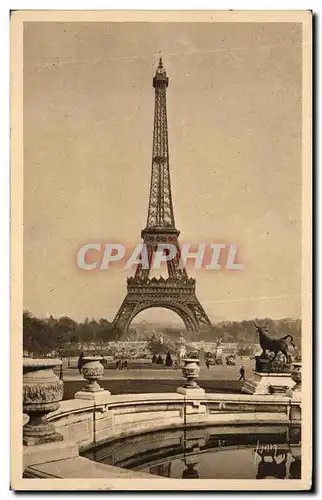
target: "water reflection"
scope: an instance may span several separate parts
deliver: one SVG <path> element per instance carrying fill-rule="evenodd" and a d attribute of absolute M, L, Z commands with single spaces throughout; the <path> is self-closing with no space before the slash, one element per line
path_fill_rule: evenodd
<path fill-rule="evenodd" d="M 185 426 L 183 430 L 183 457 L 182 461 L 186 468 L 182 471 L 182 479 L 199 479 L 199 472 L 194 468 L 199 464 L 198 454 L 200 451 L 200 447 L 205 446 L 207 439 L 206 429 L 189 429 Z"/>
<path fill-rule="evenodd" d="M 301 479 L 301 455 L 294 455 L 290 449 L 279 449 L 278 451 L 266 450 L 256 453 L 259 455 L 260 459 L 256 476 L 256 479 L 265 479 L 269 478 L 286 479 Z"/>
<path fill-rule="evenodd" d="M 196 467 L 197 463 L 190 463 L 192 464 L 186 463 L 185 462 L 186 468 L 182 473 L 182 479 L 195 479 L 199 478 L 199 473 L 196 469 L 195 471 L 195 465 Z"/>
<path fill-rule="evenodd" d="M 254 452 L 259 459 L 256 479 L 265 479 L 269 478 L 286 479 L 301 479 L 301 460 L 300 439 L 300 428 L 296 427 L 296 428 L 289 427 L 287 433 L 287 439 L 284 447 L 276 444 L 260 445 L 259 441 Z"/>
<path fill-rule="evenodd" d="M 286 464 L 288 456 L 288 450 L 285 450 L 266 450 L 256 451 L 260 459 L 257 472 L 256 479 L 263 479 L 270 478 L 285 479 L 286 475 Z"/>
<path fill-rule="evenodd" d="M 298 456 L 293 456 L 293 460 L 294 459 L 290 465 L 289 472 L 289 479 L 301 479 L 301 455 L 296 455 Z"/>
<path fill-rule="evenodd" d="M 149 472 L 154 475 L 171 478 L 171 462 L 167 462 L 165 463 L 152 466 L 149 468 Z"/>
<path fill-rule="evenodd" d="M 106 464 L 129 469 L 147 472 L 156 476 L 188 479 L 265 479 L 269 478 L 284 479 L 301 479 L 301 431 L 299 426 L 293 427 L 283 425 L 231 426 L 223 427 L 216 426 L 208 427 L 193 427 L 160 431 L 133 436 L 107 443 L 83 453 L 89 458 Z"/>

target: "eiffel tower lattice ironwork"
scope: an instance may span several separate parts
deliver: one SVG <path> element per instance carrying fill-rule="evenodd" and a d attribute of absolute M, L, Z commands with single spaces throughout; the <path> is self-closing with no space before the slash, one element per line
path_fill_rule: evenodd
<path fill-rule="evenodd" d="M 196 280 L 188 277 L 185 267 L 180 264 L 180 249 L 178 241 L 179 231 L 175 226 L 170 178 L 167 119 L 166 98 L 166 91 L 169 81 L 161 57 L 152 83 L 155 90 L 155 105 L 153 143 L 152 168 L 148 214 L 146 227 L 142 230 L 141 234 L 148 256 L 149 267 L 139 264 L 136 269 L 135 276 L 127 279 L 127 294 L 113 322 L 114 327 L 126 333 L 132 321 L 137 314 L 148 308 L 159 307 L 170 309 L 176 313 L 182 318 L 187 330 L 197 333 L 204 327 L 211 326 L 211 322 L 196 296 L 195 290 Z M 167 262 L 168 279 L 150 277 L 151 266 L 158 244 L 173 244 L 177 250 L 176 256 Z"/>

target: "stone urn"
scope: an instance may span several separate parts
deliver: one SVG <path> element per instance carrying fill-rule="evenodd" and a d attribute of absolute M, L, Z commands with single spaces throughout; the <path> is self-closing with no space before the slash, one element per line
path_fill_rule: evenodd
<path fill-rule="evenodd" d="M 98 380 L 102 380 L 104 373 L 104 368 L 101 362 L 103 358 L 100 356 L 83 356 L 83 362 L 82 373 L 84 377 L 88 382 L 87 386 L 82 390 L 85 392 L 91 392 L 91 393 L 103 391 L 105 390 L 99 385 Z"/>
<path fill-rule="evenodd" d="M 292 379 L 296 384 L 293 388 L 293 392 L 299 392 L 301 391 L 302 379 L 302 363 L 300 362 L 293 362 L 292 364 L 291 371 L 291 375 Z"/>
<path fill-rule="evenodd" d="M 185 364 L 182 370 L 183 375 L 187 380 L 183 387 L 187 389 L 200 389 L 200 388 L 197 383 L 196 380 L 199 376 L 200 369 L 198 361 L 198 359 L 190 358 L 185 358 L 187 359 L 183 359 L 183 360 Z"/>
<path fill-rule="evenodd" d="M 53 368 L 60 365 L 62 361 L 58 359 L 41 359 L 23 358 L 23 412 L 29 416 L 29 420 L 23 427 L 23 444 L 27 446 L 63 440 L 63 436 L 56 432 L 54 425 L 49 423 L 47 419 L 47 414 L 58 409 L 63 396 L 63 383 L 54 372 Z"/>

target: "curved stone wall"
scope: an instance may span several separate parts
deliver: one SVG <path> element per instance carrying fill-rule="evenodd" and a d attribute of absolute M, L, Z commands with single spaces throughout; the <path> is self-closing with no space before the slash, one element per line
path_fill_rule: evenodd
<path fill-rule="evenodd" d="M 63 435 L 66 440 L 71 440 L 77 443 L 81 451 L 93 445 L 112 438 L 121 437 L 162 429 L 186 426 L 211 425 L 241 425 L 259 423 L 283 423 L 291 421 L 300 422 L 300 407 L 299 402 L 285 396 L 273 395 L 258 396 L 242 394 L 207 394 L 203 397 L 187 398 L 183 395 L 175 393 L 167 394 L 140 394 L 108 396 L 104 402 L 98 403 L 79 399 L 62 401 L 60 409 L 49 415 L 48 420 L 54 423 L 57 431 Z"/>
<path fill-rule="evenodd" d="M 87 358 L 88 363 L 98 363 L 95 369 L 83 373 L 88 382 L 87 388 L 75 394 L 74 400 L 62 401 L 62 383 L 52 369 L 62 364 L 60 360 L 40 359 L 24 359 L 23 368 L 23 386 L 24 390 L 23 407 L 26 414 L 23 419 L 23 478 L 99 478 L 108 479 L 109 486 L 117 477 L 129 477 L 135 479 L 156 477 L 146 473 L 98 463 L 78 454 L 95 449 L 106 442 L 124 437 L 143 435 L 151 432 L 175 429 L 193 430 L 202 427 L 225 426 L 230 429 L 250 425 L 284 425 L 301 421 L 301 404 L 299 396 L 282 394 L 207 394 L 195 384 L 187 384 L 175 393 L 153 394 L 129 394 L 112 396 L 109 391 L 102 390 L 96 381 L 102 377 L 102 366 L 99 359 Z M 196 378 L 195 369 L 191 380 L 184 368 L 184 376 L 190 381 Z M 52 392 L 52 384 L 60 388 L 59 392 Z M 104 489 L 110 489 L 105 483 Z"/>
<path fill-rule="evenodd" d="M 270 425 L 300 422 L 301 416 L 300 402 L 284 395 L 261 396 L 242 394 L 206 394 L 192 398 L 176 393 L 165 394 L 101 395 L 100 399 L 95 401 L 76 399 L 62 402 L 60 408 L 48 415 L 48 420 L 65 439 L 59 444 L 45 444 L 40 446 L 28 447 L 24 450 L 24 477 L 35 478 L 43 477 L 70 478 L 113 478 L 124 477 L 138 478 L 156 477 L 145 473 L 98 463 L 81 456 L 78 453 L 88 451 L 109 440 L 146 433 L 163 429 L 196 428 L 201 426 L 222 426 L 233 427 L 255 424 Z"/>

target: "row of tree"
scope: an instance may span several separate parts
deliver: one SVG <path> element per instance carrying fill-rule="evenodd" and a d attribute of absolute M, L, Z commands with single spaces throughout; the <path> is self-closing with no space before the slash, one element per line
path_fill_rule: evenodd
<path fill-rule="evenodd" d="M 258 334 L 255 329 L 253 321 L 263 325 L 267 322 L 268 328 L 268 334 L 273 337 L 281 337 L 287 334 L 293 335 L 295 343 L 299 343 L 301 338 L 301 320 L 299 319 L 288 318 L 278 319 L 275 320 L 270 318 L 256 318 L 253 320 L 231 321 L 223 321 L 215 324 L 202 333 L 202 340 L 209 341 L 213 341 L 214 338 L 221 338 L 223 342 L 236 342 L 242 344 L 258 343 Z"/>
<path fill-rule="evenodd" d="M 50 317 L 45 319 L 35 317 L 28 311 L 23 311 L 23 343 L 24 349 L 37 355 L 45 355 L 50 352 L 56 351 L 58 353 L 63 353 L 67 351 L 75 351 L 75 356 L 78 353 L 77 344 L 84 342 L 95 342 L 98 346 L 120 336 L 120 332 L 114 329 L 112 323 L 102 317 L 99 321 L 86 319 L 79 323 L 66 316 L 59 318 Z"/>
<path fill-rule="evenodd" d="M 122 333 L 113 328 L 112 323 L 102 317 L 99 321 L 86 319 L 82 322 L 77 322 L 66 316 L 55 318 L 51 316 L 45 319 L 35 317 L 28 311 L 23 312 L 23 345 L 26 350 L 40 356 L 55 351 L 65 352 L 69 350 L 69 355 L 73 355 L 70 351 L 77 351 L 77 343 L 94 342 L 98 349 L 109 341 L 118 339 L 122 337 Z M 241 352 L 244 348 L 246 352 L 248 345 L 258 342 L 258 336 L 252 320 L 245 320 L 238 322 L 219 322 L 201 333 L 198 338 L 190 339 L 187 334 L 186 340 L 196 340 L 213 341 L 219 338 L 224 342 L 233 342 L 238 344 Z M 300 345 L 301 333 L 301 321 L 297 319 L 284 319 L 274 320 L 267 318 L 265 319 L 258 319 L 254 321 L 263 324 L 267 321 L 269 334 L 274 337 L 278 337 L 288 334 L 292 334 L 296 345 Z M 178 331 L 172 333 L 170 328 L 165 328 L 163 335 L 163 342 L 154 337 L 150 339 L 148 346 L 151 354 L 166 355 L 168 351 L 172 353 L 177 352 Z"/>

